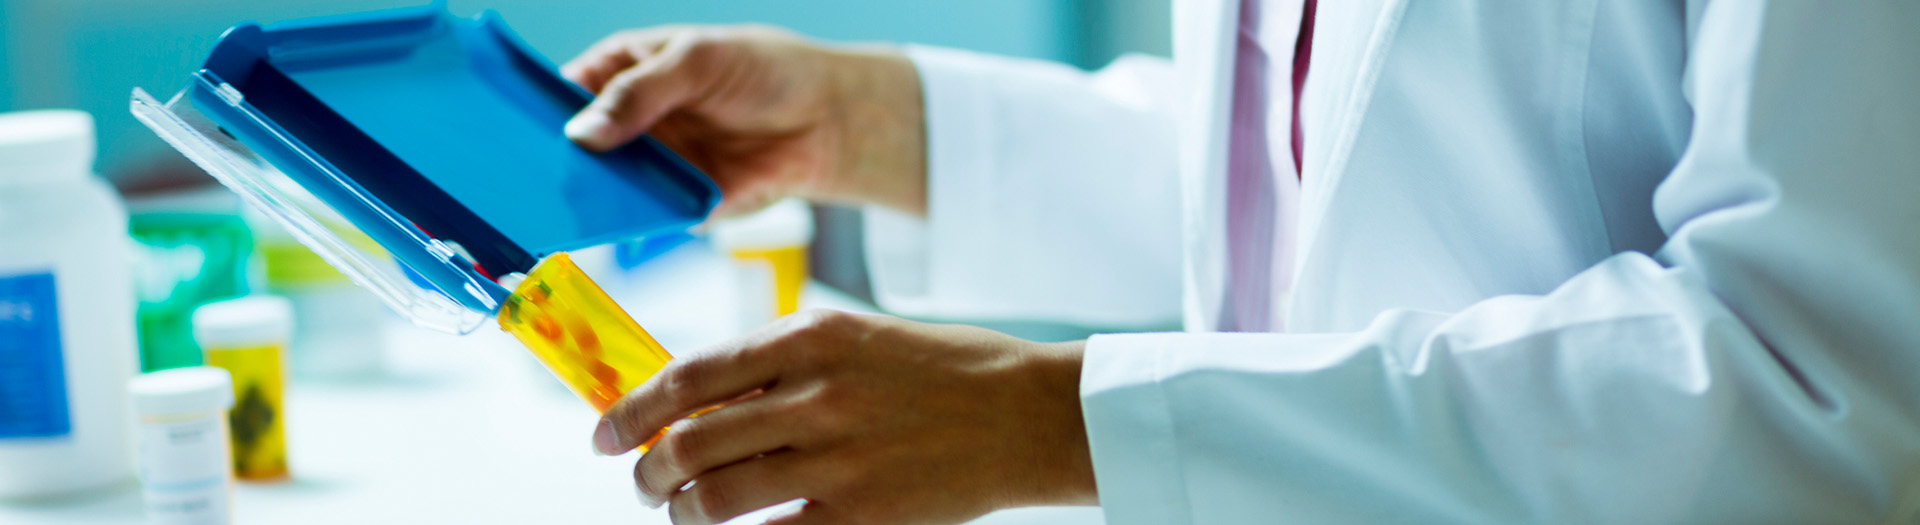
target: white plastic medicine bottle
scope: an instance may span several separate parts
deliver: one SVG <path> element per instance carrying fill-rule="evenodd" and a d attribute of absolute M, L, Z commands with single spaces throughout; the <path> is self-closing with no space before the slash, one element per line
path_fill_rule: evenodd
<path fill-rule="evenodd" d="M 172 369 L 137 376 L 128 384 L 128 390 L 139 417 L 137 428 L 140 471 L 147 517 L 151 523 L 163 525 L 201 525 L 230 523 L 232 519 L 231 493 L 233 480 L 227 412 L 234 404 L 233 383 L 227 370 L 203 366 Z"/>
<path fill-rule="evenodd" d="M 0 499 L 30 499 L 62 495 L 115 484 L 131 477 L 132 465 L 129 426 L 131 418 L 124 386 L 137 366 L 131 262 L 132 250 L 126 214 L 114 191 L 91 173 L 95 147 L 92 117 L 80 111 L 43 110 L 0 114 Z"/>

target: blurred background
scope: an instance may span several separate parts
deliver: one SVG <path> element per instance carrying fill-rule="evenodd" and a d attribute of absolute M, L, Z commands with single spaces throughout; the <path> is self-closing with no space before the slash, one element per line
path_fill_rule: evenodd
<path fill-rule="evenodd" d="M 807 0 L 448 0 L 449 8 L 458 16 L 496 9 L 527 42 L 556 63 L 564 62 L 606 34 L 625 28 L 671 23 L 768 23 L 826 40 L 912 42 L 1063 61 L 1086 67 L 1098 67 L 1123 51 L 1167 54 L 1169 0 Z M 136 85 L 162 96 L 179 88 L 223 30 L 241 21 L 273 22 L 288 19 L 423 4 L 421 0 L 0 0 L 0 111 L 59 107 L 85 110 L 97 118 L 100 144 L 99 171 L 122 188 L 142 188 L 155 173 L 184 168 L 175 154 L 127 113 L 129 91 Z"/>
<path fill-rule="evenodd" d="M 129 92 L 136 85 L 162 97 L 179 89 L 225 28 L 243 21 L 272 22 L 307 17 L 424 4 L 423 0 L 0 0 L 0 111 L 69 107 L 93 114 L 98 126 L 98 172 L 133 197 L 213 182 L 131 117 L 128 111 Z M 450 11 L 463 17 L 494 9 L 531 45 L 555 63 L 563 63 L 605 35 L 622 29 L 672 23 L 763 23 L 786 27 L 820 40 L 849 42 L 909 42 L 1060 61 L 1094 70 L 1122 53 L 1135 52 L 1167 56 L 1170 49 L 1170 0 L 809 0 L 447 0 Z M 859 299 L 871 301 L 861 245 L 858 211 L 822 209 L 814 211 L 819 230 L 811 255 L 814 277 Z M 1023 322 L 982 324 L 1032 339 L 1061 340 L 1082 337 L 1100 327 L 1071 327 Z"/>
<path fill-rule="evenodd" d="M 132 261 L 136 327 L 110 322 L 70 325 L 70 332 L 138 333 L 138 370 L 150 372 L 206 364 L 245 372 L 234 379 L 287 394 L 258 403 L 286 439 L 277 451 L 282 469 L 232 491 L 235 516 L 252 523 L 427 522 L 479 523 L 590 522 L 616 517 L 665 524 L 666 514 L 635 506 L 630 490 L 631 462 L 587 453 L 585 434 L 597 417 L 505 333 L 487 328 L 462 338 L 411 327 L 261 214 L 250 209 L 130 116 L 128 99 L 136 86 L 163 98 L 179 90 L 224 30 L 245 20 L 259 23 L 426 4 L 421 0 L 0 0 L 0 112 L 67 107 L 91 114 L 98 130 L 97 173 L 111 183 L 130 213 L 124 230 L 101 209 L 49 203 L 38 216 L 0 214 L 0 267 L 50 260 L 85 261 L 51 271 L 106 274 Z M 1169 0 L 446 0 L 458 17 L 495 9 L 524 40 L 555 63 L 562 63 L 604 36 L 622 29 L 672 23 L 764 23 L 828 41 L 917 43 L 1060 61 L 1092 70 L 1129 51 L 1166 56 L 1170 46 Z M 814 208 L 792 201 L 769 219 L 779 232 L 806 231 L 778 246 L 731 245 L 723 223 L 705 237 L 636 240 L 575 252 L 581 266 L 664 346 L 683 356 L 758 326 L 799 305 L 871 312 L 858 210 Z M 133 359 L 119 343 L 84 345 L 73 339 L 64 359 L 95 376 L 76 380 L 68 413 L 92 426 L 48 440 L 0 434 L 0 473 L 31 481 L 12 490 L 0 482 L 0 523 L 140 523 L 143 508 L 123 453 L 133 434 L 114 424 L 126 377 L 115 363 Z M 1067 340 L 1114 328 L 966 318 L 962 320 L 1034 340 Z M 1027 509 L 990 516 L 979 523 L 1002 525 L 1099 523 L 1098 509 Z M 129 298 L 115 290 L 72 288 L 59 293 L 74 311 L 114 311 Z M 207 333 L 258 331 L 253 324 L 272 325 L 273 343 L 221 349 Z M 0 207 L 69 195 L 22 185 L 0 188 Z M 86 493 L 35 486 L 60 471 L 106 489 Z M 227 319 L 197 314 L 218 302 L 228 311 L 271 311 Z M 75 457 L 120 458 L 87 470 L 66 465 Z M 0 391 L 0 412 L 22 397 L 16 381 Z M 216 362 L 215 353 L 256 359 L 262 366 Z M 19 499 L 28 488 L 58 495 L 49 499 Z M 106 207 L 110 190 L 87 181 Z M 36 245 L 41 237 L 64 240 L 60 248 Z M 344 240 L 363 248 L 373 241 L 348 235 Z M 0 358 L 0 373 L 21 368 Z M 131 237 L 131 258 L 117 247 Z"/>

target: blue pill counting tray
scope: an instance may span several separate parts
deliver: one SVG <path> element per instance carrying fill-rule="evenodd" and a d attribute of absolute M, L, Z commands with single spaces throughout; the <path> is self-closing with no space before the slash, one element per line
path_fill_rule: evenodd
<path fill-rule="evenodd" d="M 266 27 L 246 22 L 227 31 L 184 88 L 163 102 L 135 87 L 131 108 L 137 118 L 203 169 L 272 217 L 310 249 L 418 325 L 464 334 L 483 324 L 509 293 L 494 278 L 525 272 L 546 255 L 625 239 L 685 230 L 701 221 L 720 199 L 712 180 L 656 141 L 646 137 L 607 153 L 588 152 L 563 137 L 563 123 L 592 99 L 590 94 L 560 77 L 553 65 L 529 48 L 491 11 L 470 19 L 454 17 L 439 2 L 422 7 L 285 22 Z M 349 240 L 371 238 L 385 253 Z"/>

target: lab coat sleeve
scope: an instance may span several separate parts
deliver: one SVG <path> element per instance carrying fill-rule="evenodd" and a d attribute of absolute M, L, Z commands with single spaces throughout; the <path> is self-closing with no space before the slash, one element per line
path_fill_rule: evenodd
<path fill-rule="evenodd" d="M 928 217 L 924 220 L 871 207 L 864 215 L 869 268 L 879 304 L 895 313 L 946 318 L 1015 318 L 1052 320 L 1107 327 L 1171 326 L 1180 315 L 1180 205 L 1170 104 L 1171 67 L 1164 59 L 1127 55 L 1095 74 L 1058 64 L 928 47 L 907 48 L 920 73 L 924 90 L 928 159 Z"/>
<path fill-rule="evenodd" d="M 1655 211 L 1671 239 L 1655 256 L 1629 252 L 1605 260 L 1543 296 L 1502 296 L 1454 312 L 1388 311 L 1358 334 L 1149 334 L 1096 336 L 1087 346 L 1081 394 L 1101 500 L 1110 524 L 1249 523 L 1802 523 L 1913 522 L 1920 513 L 1915 484 L 1920 458 L 1920 210 L 1920 4 L 1900 1 L 1818 2 L 1744 0 L 1707 5 L 1691 42 L 1686 89 L 1696 115 L 1689 150 L 1655 195 Z"/>

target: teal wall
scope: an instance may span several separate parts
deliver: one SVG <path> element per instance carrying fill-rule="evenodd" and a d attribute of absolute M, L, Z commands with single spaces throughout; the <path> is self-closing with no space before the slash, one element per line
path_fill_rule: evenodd
<path fill-rule="evenodd" d="M 463 14 L 490 8 L 499 11 L 532 45 L 550 54 L 570 55 L 611 31 L 621 28 L 673 23 L 729 23 L 750 22 L 780 25 L 817 38 L 845 41 L 912 41 L 1015 55 L 1059 59 L 1066 58 L 1070 26 L 1068 0 L 931 0 L 903 1 L 867 0 L 684 0 L 642 2 L 585 0 L 551 1 L 450 0 L 450 9 Z"/>
<path fill-rule="evenodd" d="M 13 84 L 7 64 L 11 63 L 10 43 L 7 28 L 12 27 L 9 23 L 9 9 L 5 0 L 0 0 L 0 112 L 10 108 L 13 100 Z"/>
<path fill-rule="evenodd" d="M 179 157 L 130 117 L 127 107 L 131 87 L 140 86 L 163 97 L 178 88 L 224 28 L 248 19 L 262 22 L 426 3 L 421 0 L 0 0 L 0 110 L 71 107 L 93 112 L 98 122 L 101 146 L 100 171 L 114 178 L 179 169 Z M 668 23 L 723 23 L 754 22 L 785 26 L 818 38 L 841 41 L 910 41 L 1021 56 L 1073 61 L 1079 35 L 1076 0 L 449 0 L 449 9 L 462 16 L 494 8 L 537 50 L 561 63 L 606 34 L 622 29 Z"/>

